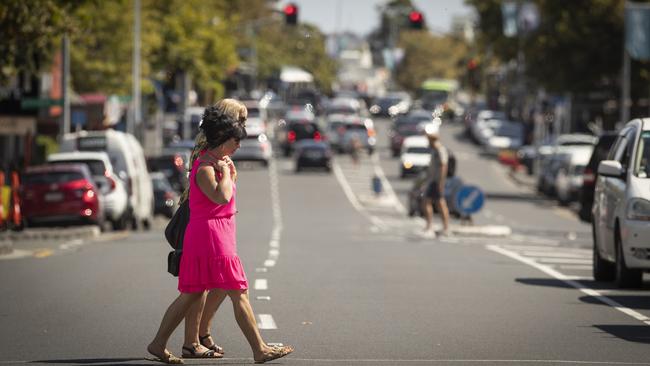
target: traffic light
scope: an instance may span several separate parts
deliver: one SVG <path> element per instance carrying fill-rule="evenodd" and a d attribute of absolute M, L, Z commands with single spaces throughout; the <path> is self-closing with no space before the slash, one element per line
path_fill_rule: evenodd
<path fill-rule="evenodd" d="M 298 7 L 293 3 L 287 4 L 284 9 L 285 21 L 286 25 L 289 25 L 294 26 L 297 24 L 298 16 Z"/>
<path fill-rule="evenodd" d="M 410 28 L 412 29 L 416 29 L 420 30 L 423 29 L 424 18 L 422 13 L 418 11 L 411 11 L 409 15 L 409 20 Z"/>

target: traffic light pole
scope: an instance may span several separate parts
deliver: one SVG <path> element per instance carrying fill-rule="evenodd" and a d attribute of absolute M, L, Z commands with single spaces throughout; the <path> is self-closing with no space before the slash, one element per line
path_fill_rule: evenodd
<path fill-rule="evenodd" d="M 62 41 L 62 81 L 63 103 L 63 110 L 60 127 L 59 136 L 59 140 L 62 141 L 64 135 L 70 131 L 70 93 L 69 89 L 70 69 L 70 45 L 69 36 L 65 34 Z"/>

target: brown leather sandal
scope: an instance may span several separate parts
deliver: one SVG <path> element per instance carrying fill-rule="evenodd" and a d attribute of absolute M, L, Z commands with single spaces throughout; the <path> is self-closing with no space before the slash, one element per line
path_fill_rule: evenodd
<path fill-rule="evenodd" d="M 224 355 L 225 353 L 222 347 L 218 346 L 216 343 L 212 342 L 212 345 L 208 345 L 205 341 L 212 336 L 209 334 L 205 334 L 207 335 L 201 336 L 199 338 L 200 344 L 205 347 L 213 351 L 218 354 Z"/>
<path fill-rule="evenodd" d="M 272 352 L 268 353 L 263 359 L 254 361 L 255 364 L 260 364 L 268 362 L 288 355 L 294 351 L 294 348 L 291 346 L 284 346 L 280 347 L 274 347 L 272 348 Z"/>

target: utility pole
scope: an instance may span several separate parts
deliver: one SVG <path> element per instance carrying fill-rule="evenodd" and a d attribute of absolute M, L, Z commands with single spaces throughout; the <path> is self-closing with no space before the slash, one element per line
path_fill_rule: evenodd
<path fill-rule="evenodd" d="M 623 50 L 623 58 L 622 87 L 620 113 L 621 123 L 624 124 L 629 120 L 629 111 L 628 102 L 630 99 L 630 57 L 624 45 Z"/>
<path fill-rule="evenodd" d="M 140 0 L 134 0 L 134 28 L 133 51 L 132 74 L 132 84 L 133 88 L 132 92 L 133 98 L 133 116 L 131 120 L 133 122 L 128 125 L 127 132 L 133 134 L 135 133 L 135 130 L 141 126 L 141 99 L 140 76 Z"/>
<path fill-rule="evenodd" d="M 60 140 L 63 140 L 63 136 L 70 131 L 70 93 L 69 89 L 70 69 L 70 47 L 69 36 L 65 34 L 62 41 L 62 80 L 63 102 L 63 110 L 60 128 Z"/>

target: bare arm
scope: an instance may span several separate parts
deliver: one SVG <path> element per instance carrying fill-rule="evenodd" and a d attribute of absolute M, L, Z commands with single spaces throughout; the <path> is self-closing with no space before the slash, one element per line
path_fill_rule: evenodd
<path fill-rule="evenodd" d="M 204 194 L 213 202 L 217 204 L 226 204 L 231 200 L 233 193 L 233 184 L 231 176 L 231 171 L 228 165 L 221 161 L 215 167 L 207 166 L 200 166 L 196 176 L 196 183 Z M 221 174 L 221 180 L 217 181 L 215 170 L 219 170 Z"/>
<path fill-rule="evenodd" d="M 448 165 L 446 164 L 442 164 L 440 170 L 440 191 L 444 193 L 445 184 L 447 175 L 448 167 Z"/>

